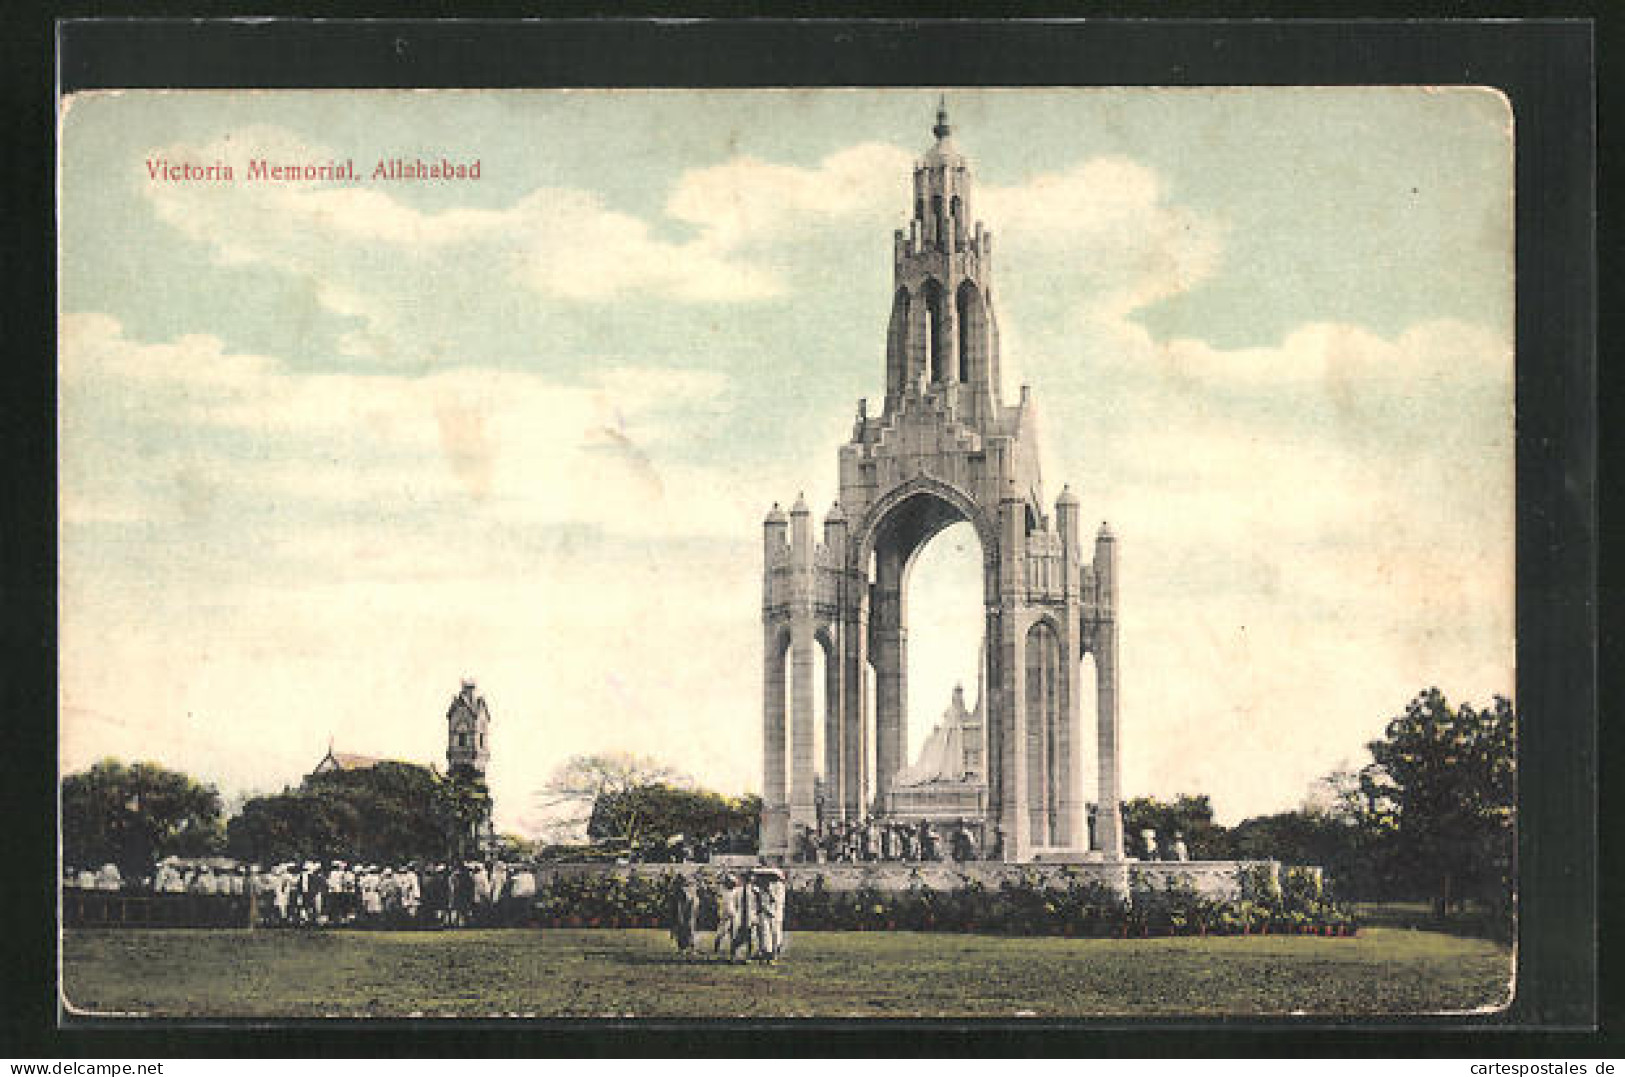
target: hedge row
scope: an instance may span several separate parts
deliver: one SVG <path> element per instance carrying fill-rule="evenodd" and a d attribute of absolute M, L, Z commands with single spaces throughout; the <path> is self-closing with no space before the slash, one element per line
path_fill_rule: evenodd
<path fill-rule="evenodd" d="M 849 891 L 830 889 L 821 873 L 808 884 L 798 880 L 788 899 L 786 918 L 790 930 L 903 930 L 1090 937 L 1136 937 L 1179 934 L 1292 934 L 1351 935 L 1358 928 L 1348 907 L 1326 900 L 1317 871 L 1286 869 L 1283 886 L 1266 864 L 1240 868 L 1238 900 L 1225 900 L 1203 895 L 1187 879 L 1171 878 L 1158 887 L 1147 875 L 1131 869 L 1126 896 L 1069 870 L 1050 877 L 1029 871 L 991 887 L 969 876 L 951 889 L 935 889 L 916 876 L 906 891 L 883 891 L 870 885 Z M 528 921 L 543 927 L 651 927 L 666 924 L 671 906 L 672 876 L 634 873 L 626 876 L 589 874 L 559 876 L 542 881 Z M 714 877 L 701 872 L 700 929 L 714 929 Z"/>

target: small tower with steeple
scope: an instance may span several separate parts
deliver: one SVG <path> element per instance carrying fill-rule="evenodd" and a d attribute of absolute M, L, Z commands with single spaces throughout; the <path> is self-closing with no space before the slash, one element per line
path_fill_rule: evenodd
<path fill-rule="evenodd" d="M 894 232 L 894 300 L 887 349 L 886 409 L 891 412 L 906 398 L 925 393 L 952 400 L 967 419 L 996 415 L 1000 396 L 998 337 L 992 299 L 992 236 L 974 216 L 973 176 L 966 159 L 955 144 L 944 98 L 940 103 L 932 131 L 936 141 L 913 169 L 913 213 L 908 229 Z"/>
<path fill-rule="evenodd" d="M 447 763 L 450 774 L 466 771 L 483 778 L 489 759 L 489 738 L 490 715 L 485 699 L 477 693 L 476 681 L 464 678 L 460 690 L 453 698 L 446 714 L 448 729 Z"/>

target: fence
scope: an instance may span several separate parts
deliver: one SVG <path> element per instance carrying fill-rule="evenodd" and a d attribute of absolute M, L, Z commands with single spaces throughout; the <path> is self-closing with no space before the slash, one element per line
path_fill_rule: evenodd
<path fill-rule="evenodd" d="M 64 927 L 244 927 L 250 924 L 250 897 L 242 895 L 220 895 L 181 893 L 133 893 L 65 888 L 62 893 L 62 919 Z"/>

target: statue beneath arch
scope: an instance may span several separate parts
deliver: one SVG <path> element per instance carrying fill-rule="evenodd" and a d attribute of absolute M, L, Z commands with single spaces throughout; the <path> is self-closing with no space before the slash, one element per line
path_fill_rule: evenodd
<path fill-rule="evenodd" d="M 992 235 L 975 219 L 971 175 L 942 109 L 933 128 L 936 144 L 914 167 L 911 227 L 894 233 L 895 294 L 888 332 L 884 404 L 878 416 L 860 402 L 851 440 L 839 450 L 839 495 L 815 541 L 810 509 L 800 496 L 787 516 L 776 504 L 764 522 L 764 773 L 761 850 L 767 857 L 790 857 L 795 836 L 830 822 L 931 817 L 908 765 L 906 575 L 914 558 L 940 530 L 962 521 L 973 525 L 983 553 L 984 630 L 978 706 L 986 748 L 974 810 L 977 848 L 1002 861 L 1124 859 L 1119 806 L 1115 539 L 1102 524 L 1086 560 L 1077 496 L 1064 487 L 1051 512 L 1043 496 L 1029 389 L 1011 406 L 1002 397 L 992 271 Z M 1087 825 L 1081 662 L 1095 662 L 1096 834 Z M 825 714 L 814 715 L 815 647 L 823 650 Z M 942 812 L 968 818 L 965 792 Z M 823 724 L 823 759 L 815 759 L 818 722 Z"/>

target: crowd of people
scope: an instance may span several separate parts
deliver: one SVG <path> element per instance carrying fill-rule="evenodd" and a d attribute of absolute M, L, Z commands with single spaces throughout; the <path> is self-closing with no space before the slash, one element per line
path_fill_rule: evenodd
<path fill-rule="evenodd" d="M 711 894 L 715 923 L 711 951 L 713 955 L 725 952 L 730 963 L 745 959 L 771 964 L 777 962 L 785 948 L 784 922 L 789 889 L 783 872 L 775 868 L 761 867 L 739 874 L 724 872 Z M 691 954 L 697 951 L 701 896 L 699 885 L 692 875 L 682 875 L 675 881 L 672 899 L 672 934 L 680 953 Z"/>
<path fill-rule="evenodd" d="M 975 830 L 967 820 L 961 818 L 952 824 L 933 824 L 929 821 L 909 822 L 884 821 L 867 818 L 858 821 L 826 820 L 813 827 L 798 827 L 795 859 L 805 863 L 878 862 L 895 861 L 971 861 L 982 859 L 981 843 Z"/>
<path fill-rule="evenodd" d="M 287 862 L 264 866 L 225 862 L 187 862 L 171 856 L 157 863 L 149 874 L 127 879 L 113 863 L 97 869 L 68 869 L 64 874 L 65 887 L 137 894 L 181 894 L 248 897 L 253 901 L 256 922 L 269 926 L 378 925 L 455 927 L 498 922 L 528 910 L 538 888 L 533 870 L 498 860 L 449 863 L 363 864 L 337 860 Z"/>
<path fill-rule="evenodd" d="M 498 860 L 396 865 L 354 864 L 338 860 L 324 862 L 284 863 L 253 875 L 262 921 L 274 925 L 332 925 L 373 924 L 460 927 L 501 922 L 527 911 L 536 893 L 536 880 L 532 870 Z"/>

